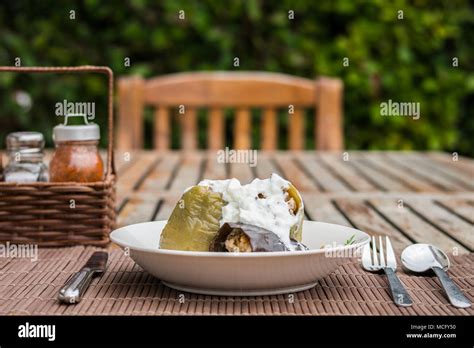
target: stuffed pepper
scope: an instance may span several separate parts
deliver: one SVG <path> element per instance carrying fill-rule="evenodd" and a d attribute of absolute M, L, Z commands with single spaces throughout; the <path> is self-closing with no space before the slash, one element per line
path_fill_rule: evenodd
<path fill-rule="evenodd" d="M 273 173 L 269 179 L 256 179 L 244 186 L 236 178 L 225 180 L 203 180 L 198 185 L 188 188 L 177 203 L 161 235 L 160 242 L 160 248 L 167 249 L 196 251 L 239 252 L 302 250 L 306 248 L 301 244 L 304 206 L 301 196 L 295 187 L 288 181 Z"/>

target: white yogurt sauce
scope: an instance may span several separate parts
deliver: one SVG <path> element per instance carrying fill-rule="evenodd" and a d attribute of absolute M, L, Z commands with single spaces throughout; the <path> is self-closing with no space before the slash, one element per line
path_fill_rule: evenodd
<path fill-rule="evenodd" d="M 284 189 L 288 189 L 290 183 L 282 178 L 274 172 L 269 179 L 255 179 L 250 184 L 242 185 L 236 178 L 225 180 L 203 180 L 197 185 L 202 186 L 208 186 L 215 192 L 221 193 L 223 200 L 227 202 L 222 211 L 221 225 L 227 222 L 251 224 L 271 231 L 278 235 L 283 242 L 292 250 L 289 233 L 290 228 L 298 222 L 298 218 L 290 213 L 287 202 L 285 202 L 285 194 Z M 264 196 L 264 198 L 259 198 L 259 194 Z"/>

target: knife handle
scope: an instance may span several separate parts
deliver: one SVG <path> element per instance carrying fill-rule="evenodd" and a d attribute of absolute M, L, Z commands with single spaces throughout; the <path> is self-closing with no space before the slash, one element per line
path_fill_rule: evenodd
<path fill-rule="evenodd" d="M 58 297 L 59 300 L 66 303 L 71 304 L 77 303 L 81 301 L 83 293 L 86 291 L 91 281 L 94 271 L 89 268 L 84 268 L 76 273 L 72 275 L 61 289 L 60 289 Z"/>

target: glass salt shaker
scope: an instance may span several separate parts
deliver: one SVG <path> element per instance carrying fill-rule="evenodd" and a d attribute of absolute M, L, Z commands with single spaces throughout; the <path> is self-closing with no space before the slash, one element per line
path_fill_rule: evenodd
<path fill-rule="evenodd" d="M 31 183 L 32 182 L 44 182 L 48 181 L 48 171 L 47 167 L 43 162 L 44 152 L 43 152 L 45 143 L 43 135 L 38 132 L 15 132 L 9 134 L 6 139 L 7 150 L 8 154 L 8 163 L 3 172 L 5 182 Z"/>

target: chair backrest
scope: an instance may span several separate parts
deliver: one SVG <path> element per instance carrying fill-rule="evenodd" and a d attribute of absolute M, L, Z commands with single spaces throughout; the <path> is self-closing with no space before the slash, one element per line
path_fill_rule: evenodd
<path fill-rule="evenodd" d="M 314 133 L 316 148 L 320 150 L 339 150 L 343 148 L 342 113 L 342 95 L 343 85 L 341 80 L 323 77 L 313 80 L 275 73 L 259 72 L 190 72 L 162 76 L 145 80 L 137 76 L 123 77 L 119 79 L 118 87 L 119 101 L 117 144 L 118 149 L 135 149 L 143 147 L 144 129 L 144 106 L 154 106 L 154 137 L 153 146 L 157 149 L 170 149 L 171 129 L 170 110 L 177 107 L 184 114 L 180 116 L 181 138 L 181 147 L 185 150 L 197 149 L 197 135 L 198 129 L 197 108 L 207 108 L 209 117 L 207 133 L 207 147 L 212 150 L 225 147 L 225 135 L 224 108 L 235 108 L 235 117 L 233 125 L 234 149 L 251 149 L 251 131 L 253 126 L 251 118 L 251 108 L 259 108 L 263 110 L 261 137 L 261 150 L 276 150 L 278 145 L 278 124 L 277 109 L 285 109 L 291 119 L 288 123 L 288 147 L 291 151 L 304 149 L 305 139 L 305 108 L 314 108 L 315 122 Z"/>

